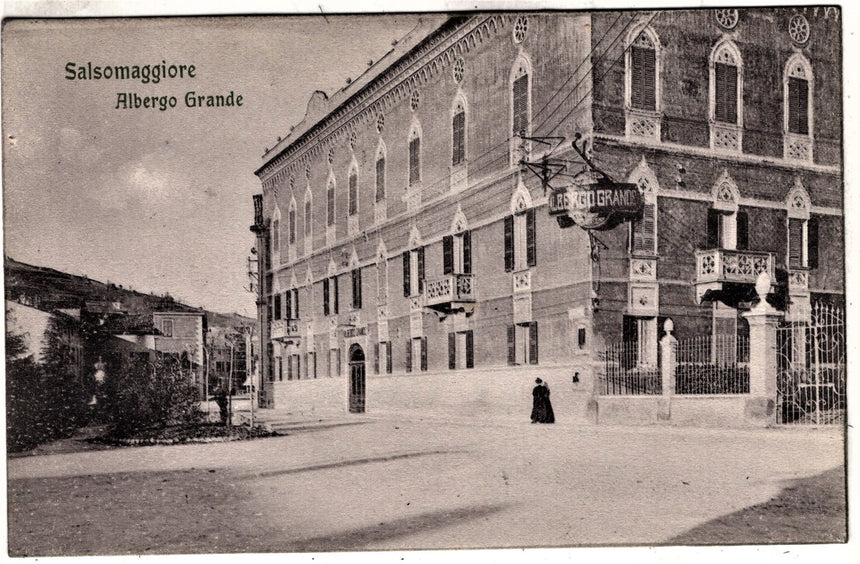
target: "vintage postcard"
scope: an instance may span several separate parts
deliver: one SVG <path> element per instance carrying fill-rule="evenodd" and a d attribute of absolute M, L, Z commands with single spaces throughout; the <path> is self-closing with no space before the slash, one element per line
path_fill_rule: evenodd
<path fill-rule="evenodd" d="M 666 546 L 698 558 L 736 556 L 727 545 L 752 545 L 757 559 L 848 550 L 846 271 L 845 81 L 846 13 L 838 6 L 788 4 L 739 7 L 611 6 L 500 9 L 352 12 L 315 6 L 306 13 L 109 13 L 8 9 L 2 28 L 2 95 L 8 555 L 13 557 L 179 555 L 245 553 L 413 558 L 603 558 L 635 546 L 660 549 L 628 553 L 633 558 L 660 558 Z"/>

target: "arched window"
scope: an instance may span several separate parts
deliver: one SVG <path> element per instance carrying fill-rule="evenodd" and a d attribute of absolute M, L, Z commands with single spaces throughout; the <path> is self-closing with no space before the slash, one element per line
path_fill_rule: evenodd
<path fill-rule="evenodd" d="M 310 239 L 312 235 L 312 228 L 313 224 L 312 215 L 312 193 L 308 184 L 304 198 L 304 235 L 306 239 Z"/>
<path fill-rule="evenodd" d="M 747 213 L 739 208 L 740 195 L 737 185 L 725 171 L 712 189 L 713 204 L 708 211 L 707 225 L 708 229 L 708 248 L 712 249 L 739 250 L 746 250 L 748 246 L 748 218 Z"/>
<path fill-rule="evenodd" d="M 641 137 L 660 140 L 660 115 L 661 99 L 660 76 L 660 42 L 655 32 L 649 27 L 637 27 L 628 35 L 625 56 L 625 90 L 626 130 L 628 137 Z"/>
<path fill-rule="evenodd" d="M 421 135 L 420 126 L 416 122 L 411 129 L 409 137 L 408 172 L 408 184 L 410 187 L 419 183 L 421 179 Z"/>
<path fill-rule="evenodd" d="M 801 53 L 795 53 L 787 62 L 784 74 L 784 157 L 790 159 L 808 161 L 812 160 L 813 106 L 812 102 L 813 82 L 812 68 L 807 59 Z"/>
<path fill-rule="evenodd" d="M 809 196 L 799 179 L 796 184 L 789 193 L 786 202 L 787 206 L 788 224 L 787 261 L 790 269 L 818 268 L 818 218 L 810 213 L 811 204 Z"/>
<path fill-rule="evenodd" d="M 510 103 L 511 113 L 511 145 L 512 165 L 516 165 L 520 160 L 528 155 L 529 144 L 520 138 L 531 135 L 531 88 L 532 84 L 531 71 L 531 65 L 526 55 L 520 55 L 515 63 L 510 76 L 511 99 Z"/>
<path fill-rule="evenodd" d="M 326 208 L 327 212 L 326 219 L 326 225 L 330 227 L 334 226 L 335 220 L 335 199 L 336 191 L 335 193 L 336 185 L 335 180 L 333 176 L 331 176 L 327 184 L 326 197 Z"/>
<path fill-rule="evenodd" d="M 271 224 L 271 247 L 272 255 L 271 260 L 272 264 L 276 266 L 280 264 L 280 227 L 281 214 L 279 208 L 276 203 Z"/>
<path fill-rule="evenodd" d="M 466 114 L 464 101 L 459 96 L 454 105 L 452 121 L 452 165 L 456 166 L 464 163 L 466 152 Z"/>
<path fill-rule="evenodd" d="M 743 122 L 743 66 L 740 52 L 733 42 L 725 40 L 717 44 L 711 53 L 710 64 L 710 111 L 712 148 L 739 151 L 743 148 L 741 134 Z"/>
<path fill-rule="evenodd" d="M 532 206 L 531 198 L 525 186 L 520 182 L 511 202 L 512 215 L 505 217 L 504 224 L 504 251 L 505 271 L 510 272 L 519 272 L 536 265 L 536 223 L 535 210 Z"/>
<path fill-rule="evenodd" d="M 377 150 L 375 168 L 375 185 L 376 189 L 375 194 L 375 201 L 379 202 L 385 199 L 386 189 L 385 183 L 386 163 L 386 153 L 384 144 L 381 139 Z"/>
<path fill-rule="evenodd" d="M 657 253 L 657 213 L 656 178 L 646 164 L 646 171 L 636 171 L 630 181 L 638 185 L 644 201 L 642 218 L 632 222 L 630 229 L 630 251 L 632 255 L 637 256 L 654 257 Z"/>
<path fill-rule="evenodd" d="M 348 216 L 356 216 L 358 212 L 358 171 L 357 166 L 354 162 L 349 171 L 348 178 Z"/>
<path fill-rule="evenodd" d="M 296 207 L 297 207 L 295 199 L 292 197 L 289 205 L 288 220 L 289 224 L 288 229 L 288 244 L 291 246 L 295 245 L 297 232 L 296 225 L 297 220 L 296 211 Z"/>

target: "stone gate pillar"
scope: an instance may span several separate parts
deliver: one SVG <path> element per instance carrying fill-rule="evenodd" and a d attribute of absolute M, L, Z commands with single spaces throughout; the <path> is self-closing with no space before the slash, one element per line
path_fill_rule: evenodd
<path fill-rule="evenodd" d="M 767 425 L 775 423 L 775 414 L 777 371 L 777 348 L 776 329 L 784 314 L 767 303 L 766 298 L 770 290 L 771 281 L 767 272 L 760 274 L 756 282 L 756 291 L 760 300 L 750 311 L 743 314 L 749 325 L 750 352 L 749 365 L 749 391 L 750 395 L 745 407 L 745 416 L 748 421 L 758 424 Z"/>

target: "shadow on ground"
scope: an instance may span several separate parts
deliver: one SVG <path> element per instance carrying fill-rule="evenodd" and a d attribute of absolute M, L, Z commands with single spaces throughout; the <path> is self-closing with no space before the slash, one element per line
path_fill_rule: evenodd
<path fill-rule="evenodd" d="M 841 543 L 847 540 L 846 486 L 844 467 L 838 467 L 814 476 L 790 481 L 779 494 L 768 501 L 707 522 L 669 540 L 666 544 L 673 545 L 746 544 L 794 544 L 817 543 Z"/>

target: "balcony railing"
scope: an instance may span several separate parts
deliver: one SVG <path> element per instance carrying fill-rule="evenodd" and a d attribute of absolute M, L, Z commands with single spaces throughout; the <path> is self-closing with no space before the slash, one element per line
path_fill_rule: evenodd
<path fill-rule="evenodd" d="M 696 283 L 726 282 L 755 284 L 757 277 L 763 272 L 767 272 L 771 280 L 774 280 L 774 254 L 769 252 L 740 250 L 711 249 L 696 252 Z"/>
<path fill-rule="evenodd" d="M 439 279 L 429 281 L 426 285 L 426 305 L 430 307 L 448 304 L 455 302 L 475 302 L 474 285 L 474 274 L 452 274 Z"/>
<path fill-rule="evenodd" d="M 286 320 L 272 320 L 270 328 L 270 338 L 274 340 L 293 339 L 300 336 L 299 321 L 298 319 L 288 319 Z"/>

